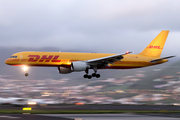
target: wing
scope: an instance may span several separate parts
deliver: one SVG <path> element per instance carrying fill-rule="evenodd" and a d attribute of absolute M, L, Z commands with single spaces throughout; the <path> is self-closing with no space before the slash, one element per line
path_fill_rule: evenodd
<path fill-rule="evenodd" d="M 125 55 L 133 52 L 127 52 L 123 54 L 119 54 L 105 57 L 94 59 L 88 60 L 86 61 L 88 65 L 96 65 L 101 67 L 106 66 L 109 64 L 112 64 L 112 66 L 114 62 L 119 61 L 122 59 L 123 59 L 123 55 Z"/>
<path fill-rule="evenodd" d="M 166 57 L 158 59 L 151 60 L 150 62 L 154 63 L 160 61 L 164 59 L 168 59 L 176 56 L 169 56 L 167 57 Z"/>

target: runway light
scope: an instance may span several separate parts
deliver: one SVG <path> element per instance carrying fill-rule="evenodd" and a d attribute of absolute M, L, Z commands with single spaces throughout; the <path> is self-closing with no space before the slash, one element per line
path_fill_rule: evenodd
<path fill-rule="evenodd" d="M 28 102 L 28 105 L 36 105 L 36 102 Z"/>
<path fill-rule="evenodd" d="M 76 105 L 84 105 L 84 103 L 76 103 Z"/>
<path fill-rule="evenodd" d="M 32 110 L 32 108 L 23 108 L 23 110 Z"/>
<path fill-rule="evenodd" d="M 49 96 L 49 94 L 42 94 L 44 95 L 40 95 L 43 96 Z"/>
<path fill-rule="evenodd" d="M 23 66 L 23 70 L 26 71 L 28 70 L 28 67 L 27 66 Z"/>

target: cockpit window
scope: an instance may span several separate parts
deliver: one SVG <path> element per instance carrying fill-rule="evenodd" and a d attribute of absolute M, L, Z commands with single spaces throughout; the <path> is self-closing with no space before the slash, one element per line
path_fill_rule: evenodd
<path fill-rule="evenodd" d="M 17 58 L 17 56 L 10 56 L 10 58 Z"/>

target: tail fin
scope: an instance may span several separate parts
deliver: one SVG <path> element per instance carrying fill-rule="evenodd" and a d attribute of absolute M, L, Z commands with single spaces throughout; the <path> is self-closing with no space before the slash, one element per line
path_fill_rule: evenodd
<path fill-rule="evenodd" d="M 161 54 L 165 43 L 169 32 L 168 30 L 162 30 L 150 44 L 139 54 L 142 55 L 153 57 L 160 57 Z"/>

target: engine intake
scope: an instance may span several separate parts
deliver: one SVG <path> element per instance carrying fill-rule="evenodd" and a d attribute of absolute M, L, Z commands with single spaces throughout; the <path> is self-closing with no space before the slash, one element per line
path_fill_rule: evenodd
<path fill-rule="evenodd" d="M 85 63 L 87 62 L 81 61 L 76 61 L 78 62 L 74 62 L 70 65 L 72 66 L 72 71 L 78 72 L 81 71 L 85 71 L 88 67 L 89 66 Z"/>
<path fill-rule="evenodd" d="M 71 63 L 71 67 L 64 67 L 60 66 L 58 67 L 59 73 L 63 74 L 67 74 L 73 72 L 77 72 L 84 71 L 88 68 L 90 67 L 85 63 L 87 62 L 81 61 L 76 61 L 78 62 L 73 62 Z"/>

